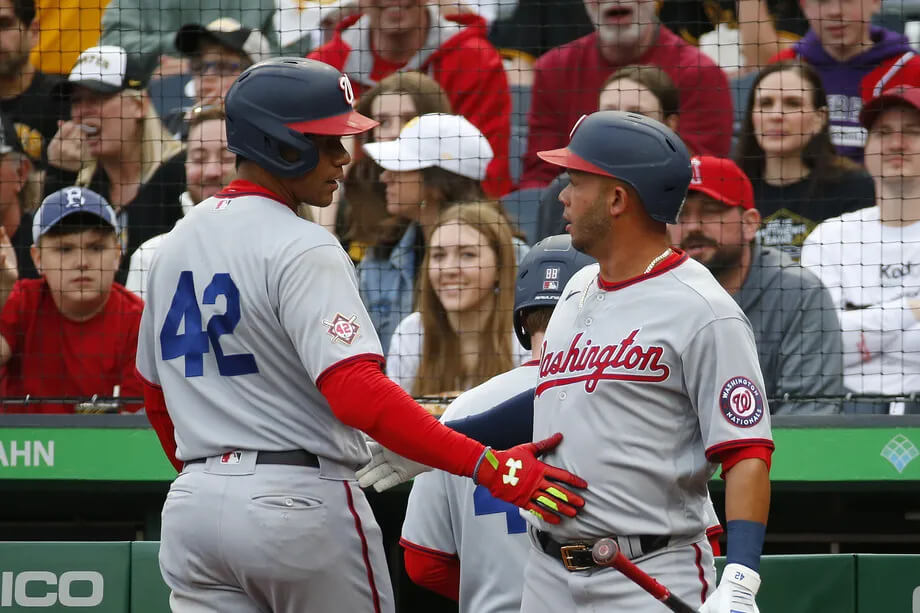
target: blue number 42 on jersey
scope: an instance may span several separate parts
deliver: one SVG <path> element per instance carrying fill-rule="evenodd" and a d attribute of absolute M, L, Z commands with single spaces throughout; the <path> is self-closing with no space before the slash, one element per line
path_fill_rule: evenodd
<path fill-rule="evenodd" d="M 185 357 L 185 377 L 198 377 L 204 374 L 203 355 L 213 347 L 220 376 L 233 376 L 259 373 L 255 356 L 249 353 L 226 355 L 220 345 L 220 335 L 232 334 L 241 317 L 240 292 L 228 273 L 215 273 L 203 294 L 203 305 L 214 305 L 219 295 L 226 298 L 226 310 L 224 314 L 214 314 L 208 321 L 206 329 L 202 330 L 202 317 L 197 298 L 192 271 L 187 270 L 180 273 L 176 290 L 159 335 L 162 359 L 167 361 L 180 357 Z M 180 325 L 184 323 L 183 333 L 179 333 Z"/>

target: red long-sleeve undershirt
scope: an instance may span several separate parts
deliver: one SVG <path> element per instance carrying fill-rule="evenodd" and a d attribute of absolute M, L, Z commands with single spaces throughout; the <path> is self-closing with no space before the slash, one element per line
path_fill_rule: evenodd
<path fill-rule="evenodd" d="M 461 476 L 471 476 L 476 464 L 484 449 L 482 444 L 446 427 L 419 405 L 400 387 L 384 375 L 377 359 L 369 358 L 343 362 L 324 372 L 317 380 L 317 387 L 327 400 L 335 416 L 345 424 L 365 432 L 391 451 L 415 461 Z"/>
<path fill-rule="evenodd" d="M 165 400 L 161 387 L 145 379 L 138 373 L 139 377 L 143 383 L 143 391 L 146 414 L 160 441 L 162 447 L 168 459 L 179 473 L 183 469 L 183 463 L 176 456 L 177 446 L 174 433 L 174 426 L 167 411 Z"/>

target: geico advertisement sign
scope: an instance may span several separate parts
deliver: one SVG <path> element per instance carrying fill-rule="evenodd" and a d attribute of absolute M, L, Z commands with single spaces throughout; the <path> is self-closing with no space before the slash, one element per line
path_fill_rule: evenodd
<path fill-rule="evenodd" d="M 95 571 L 66 571 L 59 575 L 48 571 L 25 571 L 16 573 L 4 570 L 0 575 L 0 608 L 13 606 L 37 608 L 58 605 L 65 607 L 90 607 L 99 605 L 103 602 L 104 584 L 103 574 Z"/>

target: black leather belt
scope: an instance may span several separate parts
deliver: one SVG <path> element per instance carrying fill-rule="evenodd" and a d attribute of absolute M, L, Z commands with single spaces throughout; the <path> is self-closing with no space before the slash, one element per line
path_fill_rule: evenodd
<path fill-rule="evenodd" d="M 594 561 L 592 555 L 593 542 L 585 542 L 561 543 L 553 539 L 547 532 L 535 530 L 536 538 L 543 552 L 561 561 L 567 570 L 574 571 L 587 570 L 599 566 Z M 668 545 L 671 537 L 667 535 L 640 535 L 633 537 L 614 537 L 620 547 L 622 553 L 629 559 L 634 559 L 651 553 Z M 641 547 L 641 551 L 635 551 L 636 547 L 629 544 L 634 542 Z"/>
<path fill-rule="evenodd" d="M 290 451 L 259 451 L 256 460 L 256 464 L 266 464 L 287 465 L 319 468 L 319 461 L 316 455 L 303 450 L 292 450 Z M 186 465 L 206 462 L 207 458 L 198 458 L 184 462 Z M 228 463 L 232 462 L 232 454 L 235 452 L 229 452 L 220 457 L 228 457 Z"/>

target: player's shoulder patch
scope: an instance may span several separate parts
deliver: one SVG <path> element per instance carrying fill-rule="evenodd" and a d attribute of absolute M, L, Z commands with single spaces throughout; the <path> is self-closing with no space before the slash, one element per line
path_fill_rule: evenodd
<path fill-rule="evenodd" d="M 738 427 L 746 428 L 753 427 L 761 421 L 764 415 L 764 407 L 763 396 L 755 383 L 748 378 L 743 376 L 731 377 L 723 386 L 719 394 L 719 403 L 722 414 L 730 423 Z"/>
<path fill-rule="evenodd" d="M 357 316 L 346 317 L 340 313 L 336 313 L 333 318 L 322 320 L 323 325 L 327 326 L 327 331 L 330 336 L 333 343 L 340 343 L 350 345 L 357 337 L 361 326 L 356 322 Z"/>

